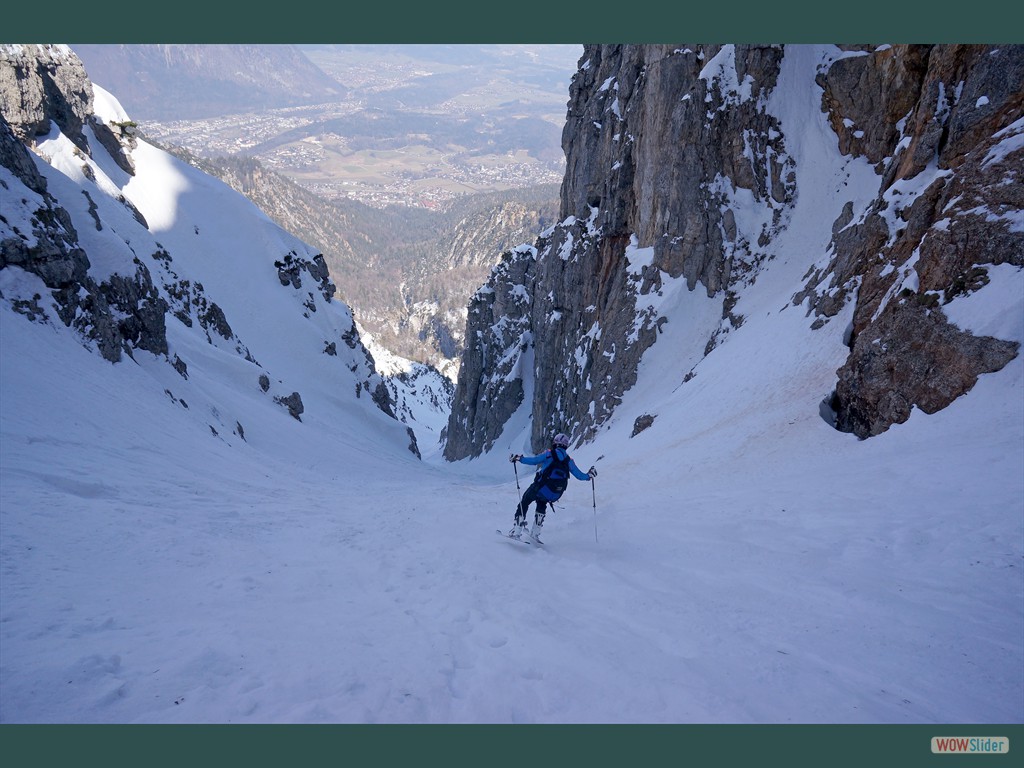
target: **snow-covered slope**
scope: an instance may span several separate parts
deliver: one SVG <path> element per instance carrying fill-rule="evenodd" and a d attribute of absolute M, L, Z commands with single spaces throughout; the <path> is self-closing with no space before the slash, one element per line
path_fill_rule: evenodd
<path fill-rule="evenodd" d="M 786 306 L 829 239 L 831 220 L 820 212 L 844 180 L 843 197 L 871 194 L 872 171 L 823 151 L 831 135 L 822 125 L 791 151 L 803 186 L 779 251 L 735 309 L 747 318 L 706 357 L 688 354 L 720 320 L 720 306 L 667 280 L 661 294 L 665 337 L 647 351 L 636 383 L 595 441 L 573 451 L 578 464 L 600 470 L 592 486 L 574 481 L 545 526 L 546 549 L 532 549 L 499 539 L 529 478 L 506 460 L 529 444 L 530 424 L 515 418 L 489 455 L 452 464 L 408 452 L 405 426 L 379 412 L 348 367 L 362 359 L 323 354 L 324 341 L 346 332 L 350 318 L 342 306 L 314 294 L 316 312 L 302 312 L 306 294 L 281 285 L 267 251 L 303 249 L 215 182 L 140 144 L 135 180 L 98 167 L 146 216 L 151 234 L 128 221 L 96 234 L 113 254 L 131 247 L 143 259 L 161 243 L 180 277 L 201 282 L 274 386 L 263 394 L 255 367 L 229 343 L 168 323 L 169 344 L 188 364 L 187 380 L 156 354 L 109 364 L 58 322 L 30 322 L 13 298 L 44 289 L 13 266 L 0 273 L 0 722 L 99 723 L 396 723 L 1020 723 L 1024 717 L 1024 366 L 1020 356 L 937 415 L 920 414 L 865 442 L 831 428 L 817 411 L 845 354 L 842 316 L 812 334 L 802 307 Z M 955 323 L 1022 341 L 1022 271 L 1004 265 L 988 286 L 948 306 Z M 69 206 L 86 180 L 40 162 L 54 193 Z M 268 395 L 301 391 L 305 410 L 297 422 Z M 61 138 L 53 135 L 40 149 L 53 159 L 62 156 Z M 784 74 L 806 87 L 814 72 L 794 66 Z M 806 119 L 805 111 L 779 104 L 780 120 Z M 654 424 L 631 438 L 635 418 L 648 414 Z M 4 216 L 17 196 L 4 189 Z"/>
<path fill-rule="evenodd" d="M 36 147 L 36 153 L 49 162 L 36 162 L 47 181 L 47 189 L 72 216 L 80 245 L 90 260 L 89 276 L 101 284 L 115 275 L 129 275 L 142 263 L 168 305 L 166 357 L 133 351 L 134 362 L 153 379 L 152 386 L 203 435 L 214 432 L 227 443 L 274 449 L 304 441 L 311 430 L 302 428 L 275 399 L 285 399 L 297 391 L 302 404 L 299 420 L 336 432 L 342 441 L 354 421 L 378 436 L 374 442 L 385 447 L 409 442 L 404 428 L 379 410 L 365 390 L 380 380 L 359 340 L 350 311 L 341 302 L 328 300 L 329 283 L 298 267 L 297 280 L 283 286 L 279 266 L 286 262 L 311 266 L 318 254 L 282 230 L 244 198 L 220 182 L 142 141 L 133 150 L 134 176 L 119 168 L 95 137 L 90 142 L 92 157 L 86 157 L 56 127 Z M 49 295 L 39 278 L 13 266 L 0 273 L 7 306 L 36 294 Z M 4 168 L 4 209 L 28 222 L 40 200 Z M 95 86 L 97 114 L 103 122 L 129 120 L 114 98 Z M 43 310 L 55 330 L 62 331 L 56 308 L 43 302 Z M 121 377 L 131 362 L 109 368 L 111 379 Z M 148 230 L 122 201 L 127 199 L 148 225 Z M 7 365 L 23 365 L 5 350 Z M 26 320 L 11 316 L 16 333 Z M 168 361 L 184 362 L 179 372 Z"/>

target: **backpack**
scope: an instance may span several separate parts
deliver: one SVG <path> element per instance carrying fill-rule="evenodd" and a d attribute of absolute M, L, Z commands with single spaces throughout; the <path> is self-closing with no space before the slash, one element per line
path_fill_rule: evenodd
<path fill-rule="evenodd" d="M 566 453 L 564 459 L 559 459 L 556 450 L 550 449 L 551 463 L 544 469 L 538 473 L 537 480 L 540 484 L 538 494 L 547 501 L 555 501 L 559 499 L 567 487 L 570 472 L 569 467 L 570 458 Z"/>

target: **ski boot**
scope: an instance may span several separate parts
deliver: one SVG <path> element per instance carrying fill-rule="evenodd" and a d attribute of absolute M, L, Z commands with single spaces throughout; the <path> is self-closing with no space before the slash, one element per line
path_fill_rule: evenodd
<path fill-rule="evenodd" d="M 523 534 L 527 532 L 525 514 L 517 512 L 514 519 L 514 524 L 509 534 L 510 537 L 516 539 L 522 539 Z"/>
<path fill-rule="evenodd" d="M 540 538 L 541 528 L 542 530 L 545 515 L 541 514 L 536 514 L 533 525 L 529 535 L 536 541 L 542 543 Z"/>

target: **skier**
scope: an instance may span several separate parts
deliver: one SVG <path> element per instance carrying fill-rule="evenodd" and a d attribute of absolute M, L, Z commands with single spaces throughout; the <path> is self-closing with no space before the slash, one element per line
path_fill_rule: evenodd
<path fill-rule="evenodd" d="M 528 510 L 531 503 L 536 502 L 536 507 L 533 528 L 528 534 L 540 542 L 539 536 L 545 517 L 547 504 L 558 500 L 567 487 L 569 474 L 582 481 L 586 481 L 596 477 L 597 473 L 593 466 L 585 473 L 580 470 L 568 453 L 569 439 L 563 432 L 553 437 L 551 449 L 534 456 L 524 456 L 520 454 L 512 454 L 509 459 L 513 463 L 519 462 L 530 465 L 540 465 L 533 482 L 524 493 L 515 513 L 514 525 L 510 536 L 519 539 L 526 531 Z"/>

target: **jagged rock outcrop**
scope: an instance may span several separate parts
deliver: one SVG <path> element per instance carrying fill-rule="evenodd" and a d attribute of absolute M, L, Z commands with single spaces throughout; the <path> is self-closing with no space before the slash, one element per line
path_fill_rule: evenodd
<path fill-rule="evenodd" d="M 158 294 L 148 268 L 136 258 L 134 275 L 114 275 L 98 283 L 89 273 L 90 261 L 68 214 L 47 191 L 47 185 L 25 148 L 56 125 L 86 158 L 92 156 L 87 134 L 106 137 L 102 143 L 125 170 L 132 168 L 125 145 L 120 144 L 114 131 L 95 121 L 92 86 L 80 61 L 65 46 L 0 46 L 0 163 L 39 197 L 26 203 L 33 209 L 29 216 L 31 231 L 24 232 L 12 227 L 13 235 L 0 240 L 0 269 L 12 264 L 38 276 L 53 293 L 61 320 L 95 343 L 101 355 L 114 363 L 137 348 L 160 354 L 167 354 L 165 319 L 168 303 Z"/>
<path fill-rule="evenodd" d="M 304 411 L 304 407 L 299 392 L 293 392 L 289 395 L 285 396 L 275 396 L 274 400 L 286 408 L 291 416 L 301 422 L 301 415 Z"/>
<path fill-rule="evenodd" d="M 2 110 L 0 110 L 0 165 L 8 169 L 32 191 L 40 195 L 45 195 L 47 188 L 46 180 L 38 171 L 28 152 L 14 134 L 11 126 L 3 116 Z"/>
<path fill-rule="evenodd" d="M 487 451 L 500 434 L 506 422 L 523 403 L 525 394 L 523 383 L 527 376 L 532 338 L 532 302 L 536 249 L 523 246 L 503 254 L 486 284 L 473 296 L 468 309 L 467 335 L 446 435 L 444 454 L 448 460 L 455 460 Z"/>
<path fill-rule="evenodd" d="M 849 358 L 839 370 L 833 405 L 837 427 L 868 438 L 908 419 L 913 405 L 933 414 L 970 389 L 980 374 L 998 370 L 1017 354 L 1017 343 L 968 334 L 947 322 L 942 306 L 988 282 L 986 266 L 1006 263 L 1024 267 L 1024 233 L 1017 222 L 1024 205 L 1024 150 L 1020 142 L 1024 112 L 1024 46 L 897 46 L 838 61 L 818 78 L 824 89 L 823 105 L 846 153 L 862 154 L 877 164 L 883 180 L 876 200 L 857 217 L 849 207 L 835 225 L 829 263 L 810 272 L 807 288 L 795 300 L 808 299 L 818 328 L 855 300 Z"/>
<path fill-rule="evenodd" d="M 918 294 L 911 294 L 887 305 L 878 318 L 856 338 L 850 357 L 841 369 L 833 403 L 837 428 L 865 437 L 879 434 L 894 424 L 907 421 L 914 406 L 929 414 L 937 412 L 971 389 L 980 374 L 998 371 L 1017 355 L 1019 343 L 975 336 L 947 322 L 940 311 L 920 302 Z"/>
<path fill-rule="evenodd" d="M 708 340 L 705 355 L 745 319 L 734 311 L 738 298 L 775 255 L 771 244 L 788 225 L 797 194 L 799 170 L 787 150 L 787 132 L 804 126 L 781 126 L 770 108 L 786 53 L 784 46 L 676 45 L 608 46 L 587 46 L 571 87 L 563 143 L 566 159 L 559 223 L 537 240 L 528 322 L 517 335 L 531 338 L 532 444 L 539 450 L 553 431 L 569 432 L 577 443 L 592 438 L 635 382 L 638 361 L 659 335 L 658 295 L 678 281 L 722 300 L 721 324 Z M 827 258 L 810 269 L 794 303 L 807 302 L 816 329 L 856 299 L 849 360 L 838 372 L 835 424 L 867 437 L 906 417 L 910 406 L 939 409 L 970 387 L 980 372 L 997 369 L 1016 353 L 1015 344 L 970 337 L 947 323 L 938 305 L 984 282 L 984 264 L 1022 263 L 1021 186 L 1022 46 L 850 46 L 820 60 L 821 108 L 837 137 L 838 151 L 868 158 L 882 180 L 878 197 L 866 210 L 855 210 L 852 202 L 839 209 Z M 513 342 L 492 331 L 502 318 L 479 310 L 467 318 L 466 379 L 461 378 L 449 427 L 447 459 L 476 455 L 494 441 L 516 404 L 517 385 L 491 382 L 495 374 L 480 362 L 514 356 Z M 498 295 L 505 291 L 496 272 L 487 286 Z"/>
<path fill-rule="evenodd" d="M 38 174 L 24 145 L 20 143 L 4 117 L 0 114 L 0 156 L 6 168 L 25 181 L 27 188 L 41 192 L 32 204 L 29 232 L 13 227 L 10 236 L 0 236 L 0 267 L 17 266 L 39 277 L 55 299 L 60 320 L 93 343 L 104 358 L 112 362 L 119 361 L 123 353 L 131 354 L 133 349 L 144 349 L 157 354 L 167 354 L 165 318 L 168 304 L 155 288 L 149 269 L 136 259 L 134 274 L 113 276 L 99 282 L 89 274 L 90 260 L 82 247 L 70 216 L 46 190 L 45 180 Z M 45 320 L 45 311 L 37 316 Z"/>
<path fill-rule="evenodd" d="M 313 259 L 304 258 L 292 251 L 275 263 L 280 281 L 283 286 L 290 285 L 297 290 L 302 288 L 302 273 L 306 272 L 316 283 L 325 300 L 330 301 L 338 290 L 330 279 L 330 274 L 323 255 L 318 253 Z M 315 312 L 315 304 L 311 304 L 308 308 Z"/>
<path fill-rule="evenodd" d="M 80 149 L 88 154 L 91 150 L 83 129 L 94 113 L 92 85 L 79 59 L 65 46 L 43 45 L 2 45 L 0 51 L 0 110 L 11 126 L 16 137 L 23 143 L 31 143 L 36 137 L 48 134 L 53 122 Z"/>
<path fill-rule="evenodd" d="M 108 125 L 95 119 L 93 86 L 81 61 L 66 45 L 0 45 L 0 109 L 19 142 L 31 145 L 37 137 L 46 135 L 54 123 L 85 155 L 92 156 L 87 127 L 120 167 L 131 175 L 134 171 L 129 152 L 135 141 L 135 126 L 131 122 Z"/>
<path fill-rule="evenodd" d="M 732 250 L 750 257 L 759 244 L 744 239 L 729 211 L 729 200 L 737 189 L 749 190 L 754 200 L 773 210 L 776 225 L 795 191 L 795 176 L 777 119 L 768 112 L 764 98 L 775 87 L 783 54 L 782 46 L 603 46 L 586 48 L 582 65 L 573 81 L 563 139 L 568 166 L 561 196 L 562 214 L 585 218 L 591 208 L 599 209 L 602 240 L 636 235 L 641 246 L 655 246 L 655 266 L 673 277 L 684 275 L 691 290 L 700 282 L 711 296 L 729 284 Z M 754 233 L 764 243 L 771 232 Z"/>
<path fill-rule="evenodd" d="M 39 196 L 30 221 L 31 231 L 22 231 L 14 224 L 10 236 L 0 240 L 0 268 L 13 264 L 39 275 L 48 287 L 59 288 L 74 282 L 80 283 L 86 278 L 89 262 L 83 250 L 77 247 L 78 235 L 68 214 L 47 191 L 45 179 L 37 170 L 28 152 L 15 136 L 10 126 L 0 112 L 0 163 Z"/>
<path fill-rule="evenodd" d="M 699 285 L 710 296 L 723 295 L 723 325 L 739 322 L 727 307 L 728 289 L 746 280 L 768 256 L 766 247 L 782 225 L 796 189 L 796 177 L 777 119 L 768 112 L 765 98 L 777 81 L 783 50 L 780 46 L 651 45 L 647 46 L 587 46 L 572 84 L 563 139 L 567 168 L 561 191 L 560 223 L 538 239 L 529 330 L 533 346 L 532 444 L 542 448 L 553 431 L 564 431 L 579 441 L 591 438 L 635 382 L 638 363 L 664 321 L 653 307 L 666 282 L 682 279 L 692 291 Z M 469 413 L 453 414 L 448 430 L 449 460 L 472 455 L 496 437 L 491 426 L 514 402 L 502 402 L 493 416 L 494 399 Z M 504 349 L 470 350 L 470 340 L 488 338 L 486 313 L 470 313 L 464 366 L 473 358 L 502 358 Z M 732 202 L 737 196 L 764 211 L 758 231 L 746 231 L 735 218 Z M 469 376 L 461 379 L 455 402 L 470 400 L 485 385 Z"/>
<path fill-rule="evenodd" d="M 900 139 L 899 123 L 909 114 L 920 97 L 931 45 L 911 45 L 896 48 L 888 47 L 878 50 L 867 46 L 859 56 L 839 58 L 825 72 L 819 73 L 817 80 L 823 91 L 823 107 L 838 138 L 840 153 L 862 155 L 874 163 L 882 163 L 889 158 Z"/>

